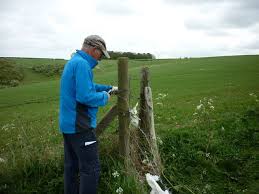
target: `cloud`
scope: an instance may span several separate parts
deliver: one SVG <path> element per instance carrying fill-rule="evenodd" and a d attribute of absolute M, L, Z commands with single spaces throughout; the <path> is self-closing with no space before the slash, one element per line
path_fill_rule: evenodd
<path fill-rule="evenodd" d="M 259 2 L 255 0 L 251 0 L 243 1 L 240 0 L 234 3 L 233 1 L 233 5 L 228 7 L 225 12 L 222 16 L 221 21 L 222 23 L 231 27 L 236 28 L 234 27 L 240 28 L 244 28 L 249 27 L 255 25 L 259 22 L 258 17 L 259 19 Z"/>
<path fill-rule="evenodd" d="M 255 39 L 257 40 L 253 40 L 244 45 L 243 48 L 253 50 L 257 49 L 255 50 L 259 50 L 259 39 Z"/>
<path fill-rule="evenodd" d="M 118 0 L 113 0 L 107 1 L 97 0 L 96 7 L 96 9 L 97 13 L 106 14 L 106 15 L 121 16 L 131 15 L 135 13 L 134 5 L 133 3 L 127 0 L 122 0 L 124 1 Z"/>
<path fill-rule="evenodd" d="M 248 28 L 254 26 L 259 23 L 259 2 L 255 0 L 249 0 L 245 1 L 243 0 L 239 0 L 233 1 L 235 0 L 224 1 L 218 0 L 220 1 L 211 1 L 206 5 L 202 5 L 195 10 L 195 14 L 191 17 L 190 17 L 185 20 L 185 24 L 186 28 L 193 30 L 204 30 L 211 34 L 211 31 L 220 31 L 217 29 L 221 29 L 221 31 L 224 35 L 224 30 L 229 29 L 243 29 Z M 198 1 L 204 3 L 203 0 Z"/>
<path fill-rule="evenodd" d="M 0 28 L 0 56 L 17 56 L 63 58 L 68 58 L 75 49 L 80 49 L 83 39 L 90 34 L 99 34 L 106 40 L 108 49 L 118 51 L 147 52 L 155 54 L 157 58 L 164 58 L 184 56 L 209 56 L 216 55 L 257 53 L 257 35 L 259 32 L 259 23 L 257 20 L 259 11 L 259 1 L 251 0 L 160 0 L 112 0 L 108 1 L 98 0 L 94 1 L 90 0 L 46 0 L 42 1 L 28 0 L 19 1 L 15 0 L 9 0 L 7 1 L 0 1 L 0 17 L 2 18 Z"/>
<path fill-rule="evenodd" d="M 182 1 L 176 0 L 163 0 L 163 2 L 170 5 L 179 6 L 198 6 L 202 5 L 215 4 L 220 3 L 226 1 L 224 0 L 180 0 Z"/>

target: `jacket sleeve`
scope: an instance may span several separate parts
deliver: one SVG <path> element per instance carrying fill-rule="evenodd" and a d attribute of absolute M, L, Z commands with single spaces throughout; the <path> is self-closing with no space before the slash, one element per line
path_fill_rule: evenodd
<path fill-rule="evenodd" d="M 105 91 L 108 92 L 111 88 L 112 90 L 112 86 L 108 85 L 96 84 L 95 82 L 94 86 L 95 84 L 95 88 L 97 92 Z"/>
<path fill-rule="evenodd" d="M 94 83 L 92 82 L 90 66 L 89 68 L 86 63 L 78 62 L 75 72 L 76 90 L 76 100 L 81 103 L 91 107 L 95 107 L 102 106 L 106 105 L 108 101 L 108 97 L 107 93 L 103 91 L 101 92 L 96 92 L 96 91 L 94 87 Z"/>

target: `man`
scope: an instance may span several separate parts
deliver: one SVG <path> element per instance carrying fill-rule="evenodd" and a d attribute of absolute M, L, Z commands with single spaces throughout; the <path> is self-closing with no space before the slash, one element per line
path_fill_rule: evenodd
<path fill-rule="evenodd" d="M 60 107 L 60 116 L 59 121 L 60 125 L 60 129 L 63 134 L 64 142 L 64 188 L 65 194 L 93 194 L 97 193 L 97 188 L 100 170 L 98 151 L 95 129 L 96 127 L 96 117 L 99 106 L 104 106 L 108 103 L 110 96 L 109 91 L 116 92 L 117 88 L 112 86 L 96 84 L 93 81 L 93 74 L 92 69 L 96 66 L 103 56 L 110 58 L 110 57 L 106 49 L 105 41 L 98 35 L 92 35 L 85 38 L 85 39 L 81 50 L 77 50 L 70 60 L 66 63 L 61 80 Z M 78 174 L 79 176 L 79 183 L 78 180 Z"/>

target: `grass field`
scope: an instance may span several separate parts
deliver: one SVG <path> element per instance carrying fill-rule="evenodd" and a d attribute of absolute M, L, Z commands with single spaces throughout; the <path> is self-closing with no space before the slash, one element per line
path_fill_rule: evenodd
<path fill-rule="evenodd" d="M 151 84 L 154 103 L 156 131 L 161 140 L 159 147 L 164 167 L 163 183 L 174 193 L 213 193 L 217 194 L 230 193 L 238 193 L 255 194 L 259 192 L 259 97 L 259 56 L 238 56 L 180 59 L 140 60 L 130 60 L 129 64 L 131 96 L 131 106 L 135 105 L 138 99 L 141 66 L 149 66 L 151 75 Z M 19 87 L 0 89 L 0 98 L 0 193 L 63 193 L 63 151 L 62 138 L 58 128 L 59 96 L 59 77 L 47 77 L 32 71 L 31 67 L 36 64 L 45 64 L 54 63 L 58 60 L 44 59 L 34 59 L 12 58 L 16 63 L 24 68 L 25 78 Z M 125 176 L 121 162 L 117 158 L 117 122 L 115 121 L 100 138 L 100 152 L 102 168 L 99 193 L 116 193 L 117 187 L 122 187 L 125 193 L 143 193 L 148 192 L 147 186 L 143 187 L 134 177 Z M 117 62 L 113 60 L 103 60 L 100 65 L 100 69 L 95 69 L 95 82 L 117 85 Z M 115 96 L 108 105 L 99 111 L 99 119 L 116 101 Z M 112 175 L 113 171 L 118 171 L 121 175 L 115 179 Z M 201 110 L 196 107 L 203 103 Z M 58 63 L 66 63 L 63 59 Z"/>

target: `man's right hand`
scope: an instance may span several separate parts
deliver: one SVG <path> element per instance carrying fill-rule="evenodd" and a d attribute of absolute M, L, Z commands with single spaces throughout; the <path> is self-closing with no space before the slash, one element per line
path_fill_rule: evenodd
<path fill-rule="evenodd" d="M 118 87 L 116 86 L 112 86 L 112 88 L 107 92 L 111 95 L 117 95 L 118 93 Z"/>

